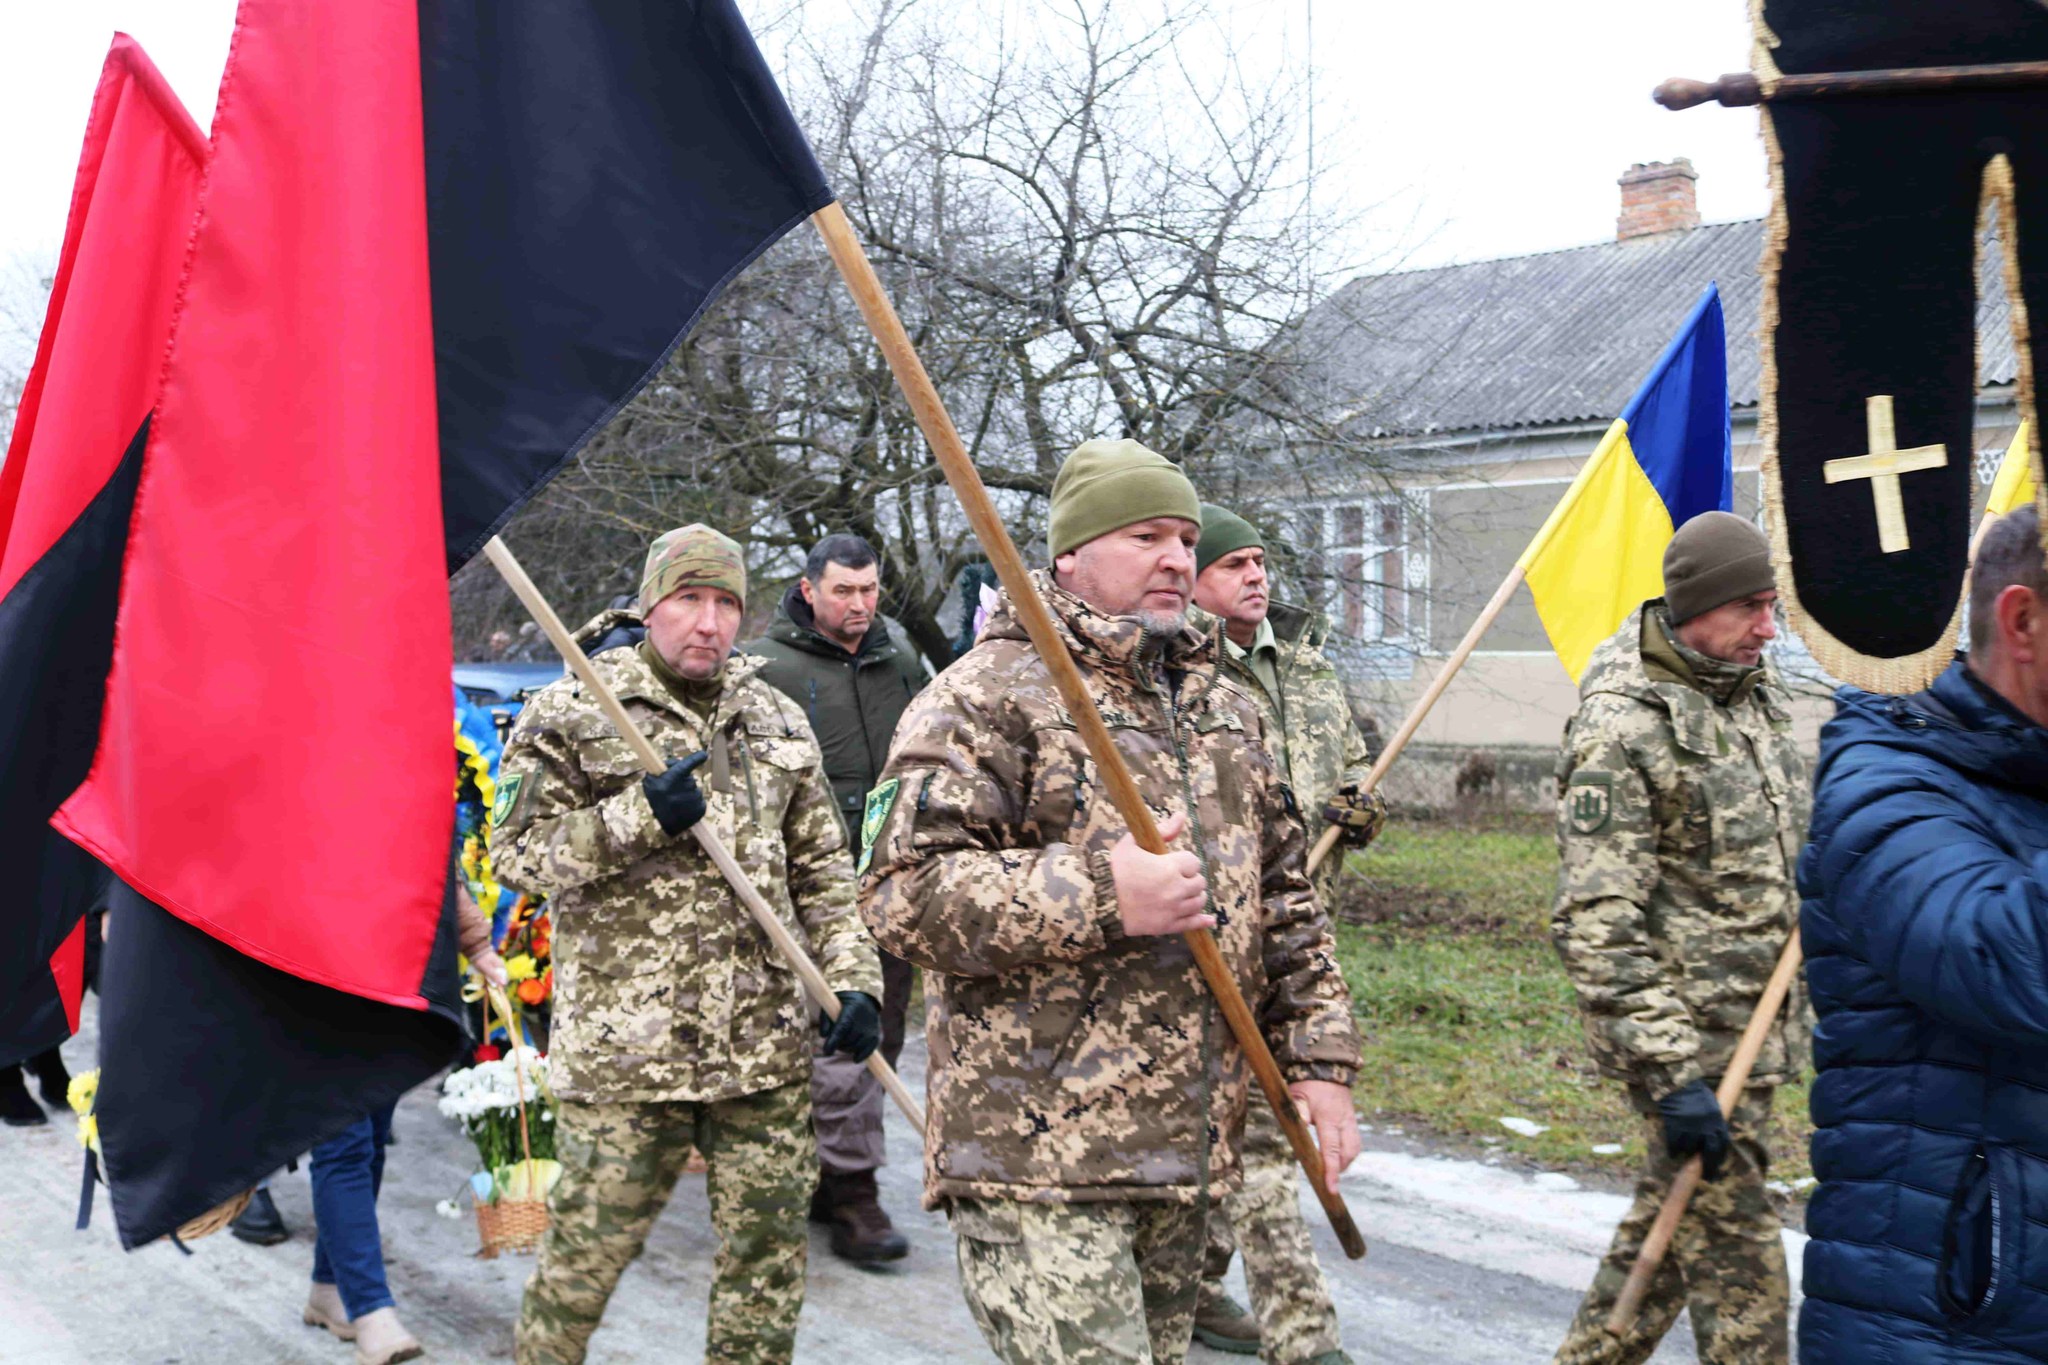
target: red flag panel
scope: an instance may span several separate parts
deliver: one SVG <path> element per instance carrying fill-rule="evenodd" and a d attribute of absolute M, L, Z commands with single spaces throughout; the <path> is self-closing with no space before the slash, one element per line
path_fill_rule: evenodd
<path fill-rule="evenodd" d="M 139 45 L 126 35 L 116 34 L 96 88 L 58 267 L 31 377 L 23 392 L 8 457 L 0 469 L 0 597 L 4 597 L 74 522 L 86 504 L 104 485 L 155 401 L 207 149 L 205 137 Z"/>
<path fill-rule="evenodd" d="M 214 125 L 214 146 L 191 262 L 138 492 L 99 752 L 91 774 L 56 822 L 150 899 L 235 949 L 304 979 L 391 1004 L 424 1008 L 420 987 L 441 908 L 452 815 L 447 699 L 450 646 L 439 487 L 415 5 L 399 0 L 304 5 L 297 0 L 243 0 Z"/>

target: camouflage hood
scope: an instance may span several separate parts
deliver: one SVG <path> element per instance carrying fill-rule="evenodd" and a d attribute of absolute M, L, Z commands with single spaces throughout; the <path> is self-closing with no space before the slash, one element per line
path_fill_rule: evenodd
<path fill-rule="evenodd" d="M 930 992 L 926 1202 L 953 1199 L 1196 1201 L 1234 1186 L 1248 1068 L 1180 937 L 1125 937 L 1108 855 L 1126 830 L 1046 669 L 1005 600 L 974 647 L 911 702 L 864 816 L 862 914 L 883 947 L 927 969 Z M 1251 699 L 1220 674 L 1215 636 L 1188 629 L 1157 641 L 1133 619 L 1101 615 L 1039 574 L 1037 583 L 1148 806 L 1162 820 L 1184 812 L 1190 825 L 1175 844 L 1202 858 L 1219 944 L 1288 1076 L 1348 1081 L 1357 1065 L 1357 1037 L 1325 917 L 1303 878 L 1304 832 L 1288 808 Z"/>

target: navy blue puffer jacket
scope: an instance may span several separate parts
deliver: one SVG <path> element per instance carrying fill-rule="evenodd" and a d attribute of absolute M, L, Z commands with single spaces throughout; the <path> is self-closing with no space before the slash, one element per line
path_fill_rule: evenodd
<path fill-rule="evenodd" d="M 1844 689 L 1823 735 L 1810 840 L 1799 867 L 1808 984 L 1817 1014 L 1812 1157 L 1819 1184 L 1808 1209 L 1800 1346 L 1806 1365 L 1930 1365 L 2048 1360 L 2048 734 L 1977 683 L 1958 661 L 1924 694 L 1893 698 Z"/>

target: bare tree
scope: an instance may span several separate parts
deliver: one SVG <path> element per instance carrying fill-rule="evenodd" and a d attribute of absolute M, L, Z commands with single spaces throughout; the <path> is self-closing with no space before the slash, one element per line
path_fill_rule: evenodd
<path fill-rule="evenodd" d="M 33 359 L 54 281 L 54 263 L 41 254 L 21 254 L 0 262 L 0 455 L 4 455 L 12 437 L 20 399 Z"/>
<path fill-rule="evenodd" d="M 855 41 L 806 30 L 802 3 L 784 14 L 785 85 L 978 465 L 1024 547 L 1042 549 L 1044 503 L 1056 465 L 1075 444 L 1094 437 L 1134 437 L 1184 464 L 1205 494 L 1255 513 L 1316 493 L 1339 469 L 1349 488 L 1375 477 L 1379 459 L 1357 433 L 1361 399 L 1313 368 L 1294 338 L 1313 301 L 1330 293 L 1317 248 L 1345 225 L 1335 192 L 1309 193 L 1299 101 L 1289 71 L 1250 72 L 1223 24 L 1198 9 L 1107 0 L 1059 0 L 998 11 L 1014 22 L 965 40 L 948 6 L 872 0 Z M 788 580 L 804 548 L 831 530 L 854 530 L 883 551 L 885 606 L 935 664 L 949 660 L 955 582 L 979 552 L 857 312 L 811 233 L 796 233 L 738 279 L 651 384 L 517 521 L 510 534 L 562 602 L 594 607 L 633 586 L 640 549 L 661 528 L 701 518 L 741 537 L 760 583 Z M 474 566 L 457 581 L 458 647 L 471 648 L 519 618 L 511 599 Z M 756 591 L 757 617 L 773 606 L 772 593 Z"/>

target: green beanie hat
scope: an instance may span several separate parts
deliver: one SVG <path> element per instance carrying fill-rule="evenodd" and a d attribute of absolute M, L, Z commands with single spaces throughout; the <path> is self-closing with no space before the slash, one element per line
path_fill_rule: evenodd
<path fill-rule="evenodd" d="M 1663 560 L 1666 602 L 1673 625 L 1681 624 L 1727 603 L 1776 588 L 1769 541 L 1752 523 L 1729 512 L 1705 511 L 1684 523 L 1669 542 Z"/>
<path fill-rule="evenodd" d="M 1055 557 L 1120 528 L 1158 517 L 1174 517 L 1201 524 L 1201 508 L 1193 486 L 1179 467 L 1138 442 L 1127 440 L 1092 440 L 1077 447 L 1063 463 L 1053 483 L 1049 522 L 1050 550 Z"/>
<path fill-rule="evenodd" d="M 742 550 L 735 541 L 707 525 L 696 523 L 667 532 L 654 541 L 648 552 L 639 597 L 640 610 L 643 618 L 656 603 L 683 586 L 707 586 L 731 592 L 744 607 L 746 596 L 746 572 Z"/>
<path fill-rule="evenodd" d="M 1196 553 L 1198 575 L 1219 559 L 1236 551 L 1250 547 L 1265 548 L 1263 535 L 1246 520 L 1217 505 L 1204 503 L 1201 507 L 1202 530 Z"/>

